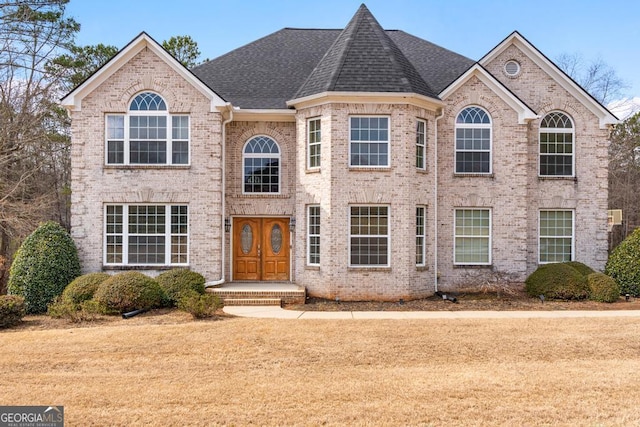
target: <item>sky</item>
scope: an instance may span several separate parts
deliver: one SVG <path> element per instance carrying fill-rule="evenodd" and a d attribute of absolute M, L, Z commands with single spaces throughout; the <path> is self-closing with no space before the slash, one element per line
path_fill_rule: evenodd
<path fill-rule="evenodd" d="M 477 61 L 516 29 L 554 62 L 562 54 L 580 55 L 588 62 L 600 59 L 615 70 L 628 86 L 624 91 L 625 97 L 640 99 L 640 2 L 633 0 L 483 0 L 369 0 L 364 2 L 384 29 L 400 29 Z M 364 1 L 355 0 L 71 0 L 67 7 L 67 14 L 82 25 L 75 42 L 80 45 L 107 44 L 122 48 L 144 30 L 159 43 L 173 36 L 189 35 L 196 41 L 201 52 L 201 59 L 211 59 L 286 27 L 343 29 Z"/>

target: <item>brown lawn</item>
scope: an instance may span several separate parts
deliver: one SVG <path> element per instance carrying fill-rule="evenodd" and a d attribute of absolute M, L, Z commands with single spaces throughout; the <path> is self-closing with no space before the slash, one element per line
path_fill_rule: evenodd
<path fill-rule="evenodd" d="M 230 318 L 214 321 L 192 321 L 180 312 L 159 315 L 152 312 L 129 320 L 115 319 L 107 322 L 70 327 L 31 318 L 24 327 L 0 332 L 0 405 L 64 405 L 67 426 L 168 425 L 478 425 L 555 425 L 615 426 L 640 424 L 640 330 L 637 319 L 427 320 L 277 320 Z"/>

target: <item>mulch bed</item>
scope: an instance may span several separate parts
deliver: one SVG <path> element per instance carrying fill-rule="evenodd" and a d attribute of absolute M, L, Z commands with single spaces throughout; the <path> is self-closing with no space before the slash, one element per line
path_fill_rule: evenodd
<path fill-rule="evenodd" d="M 447 293 L 458 301 L 454 303 L 435 295 L 427 298 L 408 301 L 349 301 L 331 300 L 311 297 L 307 298 L 306 304 L 291 304 L 284 307 L 290 310 L 313 311 L 489 311 L 493 310 L 497 311 L 564 310 L 640 310 L 640 298 L 631 297 L 628 302 L 623 296 L 616 303 L 604 303 L 585 300 L 577 301 L 549 300 L 541 301 L 541 299 L 528 296 L 523 290 L 515 290 L 507 294 L 498 295 L 494 292 L 463 292 Z"/>

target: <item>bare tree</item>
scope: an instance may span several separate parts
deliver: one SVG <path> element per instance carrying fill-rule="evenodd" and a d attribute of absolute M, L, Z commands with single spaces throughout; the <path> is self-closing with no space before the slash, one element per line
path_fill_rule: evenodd
<path fill-rule="evenodd" d="M 73 19 L 65 18 L 64 13 L 68 0 L 14 0 L 0 2 L 0 256 L 8 259 L 20 240 L 35 228 L 39 222 L 45 219 L 54 219 L 68 227 L 68 205 L 64 189 L 68 187 L 69 151 L 68 118 L 56 103 L 61 94 L 63 75 L 52 72 L 48 65 L 51 59 L 70 49 L 79 26 Z"/>
<path fill-rule="evenodd" d="M 623 91 L 628 88 L 627 83 L 617 75 L 614 69 L 600 58 L 598 58 L 590 62 L 585 60 L 583 56 L 579 54 L 569 54 L 565 53 L 560 55 L 555 62 L 559 67 L 602 104 L 606 105 L 612 101 L 623 98 Z"/>

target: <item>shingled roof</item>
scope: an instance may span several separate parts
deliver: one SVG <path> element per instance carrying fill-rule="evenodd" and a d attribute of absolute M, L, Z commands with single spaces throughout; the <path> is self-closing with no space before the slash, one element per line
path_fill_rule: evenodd
<path fill-rule="evenodd" d="M 384 30 L 363 4 L 343 30 L 296 29 L 286 28 L 228 53 L 193 69 L 195 75 L 233 105 L 245 109 L 274 109 L 287 108 L 286 101 L 325 92 L 380 92 L 415 93 L 435 98 L 440 91 L 476 62 L 404 32 L 395 30 Z"/>

